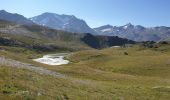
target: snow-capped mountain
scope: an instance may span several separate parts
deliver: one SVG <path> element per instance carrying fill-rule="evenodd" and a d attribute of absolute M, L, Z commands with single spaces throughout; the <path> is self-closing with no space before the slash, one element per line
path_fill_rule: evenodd
<path fill-rule="evenodd" d="M 14 22 L 19 24 L 28 25 L 33 25 L 34 23 L 30 20 L 21 15 L 14 13 L 15 14 L 7 12 L 4 10 L 0 10 L 0 19 L 3 20 Z"/>
<path fill-rule="evenodd" d="M 30 20 L 31 20 L 35 23 L 36 23 L 40 25 L 47 26 L 54 29 L 57 29 L 66 31 L 71 32 L 86 33 L 96 33 L 95 31 L 88 26 L 84 20 L 76 18 L 75 16 L 71 15 L 61 15 L 53 13 L 43 13 L 43 14 L 30 18 Z"/>
<path fill-rule="evenodd" d="M 99 35 L 114 36 L 118 36 L 124 38 L 125 38 L 136 41 L 156 41 L 165 40 L 169 38 L 170 38 L 170 27 L 161 26 L 159 27 L 152 27 L 150 28 L 144 27 L 140 25 L 133 25 L 130 23 L 127 24 L 122 26 L 116 26 L 106 25 L 96 28 L 93 29 L 97 32 L 98 32 Z"/>
<path fill-rule="evenodd" d="M 37 24 L 59 30 L 62 30 L 70 32 L 79 33 L 91 33 L 96 35 L 113 36 L 117 36 L 123 38 L 125 38 L 136 41 L 158 41 L 170 39 L 170 27 L 163 26 L 155 27 L 149 27 L 151 28 L 140 26 L 142 25 L 134 25 L 130 23 L 127 24 L 122 26 L 118 26 L 106 25 L 96 28 L 93 29 L 88 26 L 84 20 L 74 17 L 76 16 L 70 15 L 60 15 L 53 13 L 44 13 L 38 16 L 28 19 L 21 15 L 15 13 L 11 13 L 7 12 L 4 10 L 0 10 L 0 20 L 5 20 L 19 24 L 26 25 L 33 25 Z"/>

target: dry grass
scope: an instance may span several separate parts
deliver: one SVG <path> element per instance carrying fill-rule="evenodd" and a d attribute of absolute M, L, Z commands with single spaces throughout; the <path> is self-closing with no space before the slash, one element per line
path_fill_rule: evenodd
<path fill-rule="evenodd" d="M 25 70 L 21 69 L 15 69 L 5 66 L 0 66 L 0 81 L 1 85 L 0 94 L 0 98 L 4 99 L 37 99 L 41 100 L 44 99 L 61 100 L 65 99 L 76 100 L 169 100 L 170 98 L 170 61 L 170 51 L 163 52 L 159 50 L 156 51 L 151 49 L 143 49 L 136 47 L 130 48 L 110 48 L 102 50 L 92 50 L 76 52 L 71 54 L 67 59 L 69 59 L 73 62 L 69 64 L 61 66 L 52 66 L 44 65 L 34 62 L 27 58 L 31 54 L 38 55 L 32 51 L 28 51 L 27 50 L 28 54 L 21 52 L 15 57 L 15 51 L 0 51 L 0 54 L 11 58 L 25 62 L 31 63 L 37 66 L 45 67 L 51 70 L 59 72 L 65 74 L 69 79 L 63 79 L 55 78 L 50 76 L 42 75 Z M 129 53 L 126 56 L 124 52 Z"/>

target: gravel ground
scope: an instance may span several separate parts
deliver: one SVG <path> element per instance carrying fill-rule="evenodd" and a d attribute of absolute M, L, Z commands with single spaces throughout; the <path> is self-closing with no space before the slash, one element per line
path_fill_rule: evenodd
<path fill-rule="evenodd" d="M 0 56 L 0 65 L 3 65 L 12 67 L 26 69 L 40 74 L 49 75 L 60 78 L 65 78 L 65 76 L 64 75 L 57 72 L 52 71 L 42 67 L 33 66 L 32 64 L 25 63 L 10 59 Z"/>

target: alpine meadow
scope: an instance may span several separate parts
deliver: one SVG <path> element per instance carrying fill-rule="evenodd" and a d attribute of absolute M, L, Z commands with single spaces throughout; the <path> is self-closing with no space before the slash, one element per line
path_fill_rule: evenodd
<path fill-rule="evenodd" d="M 92 0 L 94 1 L 88 0 L 83 1 L 77 0 L 53 0 L 49 1 L 43 0 L 17 0 L 13 1 L 7 0 L 1 0 L 0 7 L 0 100 L 170 100 L 170 20 L 169 22 L 170 15 L 168 9 L 170 9 L 170 1 L 166 0 L 163 1 L 159 0 L 141 0 L 143 1 L 135 0 Z"/>

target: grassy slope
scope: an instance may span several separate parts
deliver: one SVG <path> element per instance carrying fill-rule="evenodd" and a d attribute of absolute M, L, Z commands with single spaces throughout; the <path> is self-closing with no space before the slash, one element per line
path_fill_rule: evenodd
<path fill-rule="evenodd" d="M 70 55 L 67 59 L 71 60 L 73 62 L 67 65 L 57 66 L 49 66 L 34 62 L 30 59 L 32 56 L 39 57 L 45 53 L 38 53 L 34 51 L 29 50 L 25 48 L 17 47 L 11 47 L 1 46 L 0 55 L 9 58 L 33 64 L 37 66 L 45 67 L 51 70 L 60 72 L 64 74 L 70 78 L 68 79 L 60 79 L 44 75 L 40 75 L 36 73 L 21 69 L 17 69 L 6 66 L 0 65 L 0 99 L 4 100 L 15 99 L 37 99 L 41 100 L 52 99 L 73 99 L 71 100 L 79 99 L 83 99 L 92 100 L 96 99 L 107 100 L 117 99 L 134 100 L 153 100 L 157 99 L 164 100 L 170 100 L 170 78 L 170 58 L 169 45 L 162 45 L 155 50 L 137 47 L 116 49 L 112 48 L 101 50 L 92 50 L 76 52 Z M 70 35 L 67 33 L 48 29 L 36 26 L 38 27 L 24 27 L 33 33 L 41 37 L 40 39 L 30 38 L 29 37 L 5 34 L 0 34 L 0 37 L 9 37 L 29 45 L 36 44 L 52 44 L 58 47 L 64 49 L 59 49 L 59 51 L 79 50 L 86 49 L 90 49 L 85 45 L 79 42 L 79 40 L 74 39 L 74 34 Z M 0 21 L 0 27 L 6 27 L 9 23 Z M 50 33 L 50 37 L 44 37 L 43 33 Z M 13 27 L 16 24 L 10 23 Z M 124 55 L 126 51 L 129 55 Z"/>
<path fill-rule="evenodd" d="M 66 51 L 73 51 L 86 50 L 94 48 L 104 48 L 117 45 L 123 45 L 129 43 L 134 44 L 135 42 L 130 40 L 124 39 L 118 37 L 110 36 L 94 36 L 88 33 L 84 33 L 78 34 L 80 33 L 75 33 L 63 32 L 65 31 L 51 29 L 47 27 L 36 25 L 31 26 L 19 25 L 11 22 L 0 20 L 0 45 L 21 46 L 19 47 L 33 48 L 37 50 L 38 51 L 55 51 L 56 49 L 61 51 L 65 50 Z"/>
<path fill-rule="evenodd" d="M 40 52 L 42 48 L 40 47 L 44 47 L 49 48 L 47 47 L 53 48 L 59 51 L 75 51 L 80 50 L 91 49 L 91 48 L 82 42 L 81 43 L 80 38 L 83 36 L 79 34 L 75 34 L 62 31 L 56 30 L 41 26 L 36 25 L 32 26 L 25 26 L 16 24 L 11 22 L 0 20 L 0 30 L 6 30 L 7 32 L 8 33 L 4 33 L 4 31 L 0 32 L 0 39 L 3 38 L 16 41 L 19 42 L 19 46 L 24 47 L 22 46 L 31 47 L 37 47 L 37 48 Z M 50 51 L 54 51 L 53 49 Z M 24 32 L 26 33 L 23 33 Z"/>
<path fill-rule="evenodd" d="M 95 99 L 108 100 L 112 100 L 114 99 L 119 100 L 123 99 L 128 100 L 163 100 L 170 100 L 170 67 L 169 62 L 170 56 L 170 52 L 168 51 L 169 45 L 164 45 L 166 46 L 162 46 L 156 50 L 143 48 L 136 46 L 129 48 L 110 48 L 102 50 L 92 50 L 76 52 L 70 55 L 67 59 L 69 59 L 73 62 L 67 65 L 57 66 L 52 66 L 44 65 L 31 61 L 31 59 L 28 59 L 31 54 L 37 55 L 37 54 L 33 51 L 26 50 L 22 50 L 22 48 L 12 48 L 6 47 L 6 51 L 0 51 L 0 54 L 10 58 L 19 60 L 24 62 L 28 62 L 33 64 L 39 66 L 45 67 L 51 70 L 57 71 L 66 75 L 70 77 L 69 79 L 60 79 L 48 76 L 40 75 L 26 70 L 18 69 L 14 69 L 9 67 L 3 66 L 0 67 L 0 98 L 7 99 L 19 99 L 17 98 L 26 99 L 57 99 L 69 99 L 73 100 L 78 99 L 94 100 Z M 20 50 L 17 57 L 15 54 Z M 129 53 L 125 56 L 124 52 Z M 40 54 L 37 56 L 42 56 Z"/>

